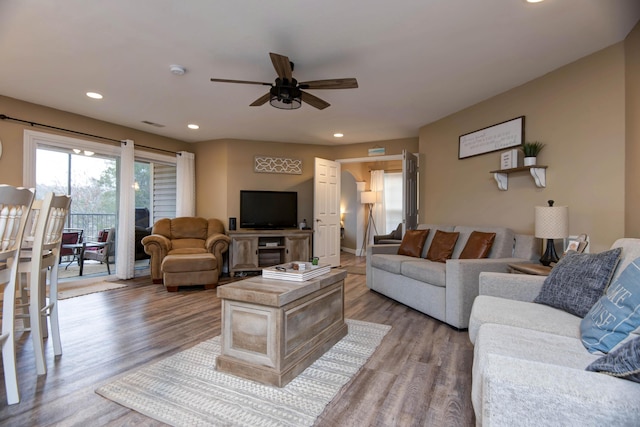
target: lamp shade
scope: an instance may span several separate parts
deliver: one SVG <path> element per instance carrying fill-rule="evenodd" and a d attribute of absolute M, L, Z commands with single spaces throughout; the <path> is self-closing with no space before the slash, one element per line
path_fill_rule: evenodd
<path fill-rule="evenodd" d="M 554 239 L 565 238 L 569 236 L 569 231 L 568 206 L 535 206 L 535 237 L 539 238 Z"/>
<path fill-rule="evenodd" d="M 361 203 L 364 204 L 375 204 L 377 200 L 377 196 L 376 192 L 372 191 L 365 191 L 360 193 L 361 195 Z"/>

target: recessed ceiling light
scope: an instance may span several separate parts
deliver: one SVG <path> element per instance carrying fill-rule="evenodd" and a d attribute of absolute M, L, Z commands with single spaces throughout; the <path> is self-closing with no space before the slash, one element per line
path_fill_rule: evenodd
<path fill-rule="evenodd" d="M 544 1 L 542 0 L 525 0 L 529 3 L 538 3 Z"/>
<path fill-rule="evenodd" d="M 336 138 L 340 138 L 344 136 L 344 134 L 340 133 L 335 133 L 332 135 Z"/>
<path fill-rule="evenodd" d="M 87 92 L 86 95 L 87 96 L 94 99 L 102 99 L 103 97 L 104 96 L 99 93 L 95 92 Z"/>
<path fill-rule="evenodd" d="M 195 130 L 199 129 L 199 125 L 195 124 L 188 124 L 188 128 L 194 130 Z"/>

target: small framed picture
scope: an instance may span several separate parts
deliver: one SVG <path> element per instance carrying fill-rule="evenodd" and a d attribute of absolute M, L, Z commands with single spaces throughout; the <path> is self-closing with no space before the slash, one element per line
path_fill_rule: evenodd
<path fill-rule="evenodd" d="M 569 240 L 569 242 L 566 249 L 566 252 L 571 251 L 578 251 L 580 246 L 580 241 L 578 240 Z"/>

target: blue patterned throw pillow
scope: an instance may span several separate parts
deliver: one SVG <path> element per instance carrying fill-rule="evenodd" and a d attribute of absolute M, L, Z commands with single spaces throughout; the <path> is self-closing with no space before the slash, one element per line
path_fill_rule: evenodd
<path fill-rule="evenodd" d="M 589 365 L 585 370 L 604 373 L 616 377 L 640 383 L 640 336 L 628 342 L 619 348 L 604 356 L 598 359 Z"/>
<path fill-rule="evenodd" d="M 603 294 L 612 277 L 620 258 L 621 248 L 617 248 L 595 254 L 589 254 L 569 253 L 563 257 L 553 269 L 545 281 L 539 294 L 534 302 L 560 309 L 583 318 Z"/>
<path fill-rule="evenodd" d="M 631 263 L 607 289 L 605 295 L 600 298 L 583 319 L 580 326 L 582 342 L 586 349 L 592 353 L 599 351 L 606 353 L 610 351 L 640 325 L 640 257 Z"/>

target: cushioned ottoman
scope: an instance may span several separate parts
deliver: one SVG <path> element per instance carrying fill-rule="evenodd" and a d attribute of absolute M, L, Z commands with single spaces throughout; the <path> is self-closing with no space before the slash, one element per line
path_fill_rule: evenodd
<path fill-rule="evenodd" d="M 206 290 L 215 288 L 218 282 L 217 258 L 212 254 L 208 252 L 203 254 L 193 254 L 167 255 L 162 262 L 161 268 L 163 273 L 163 282 L 168 292 L 176 292 L 180 286 L 204 285 Z"/>

